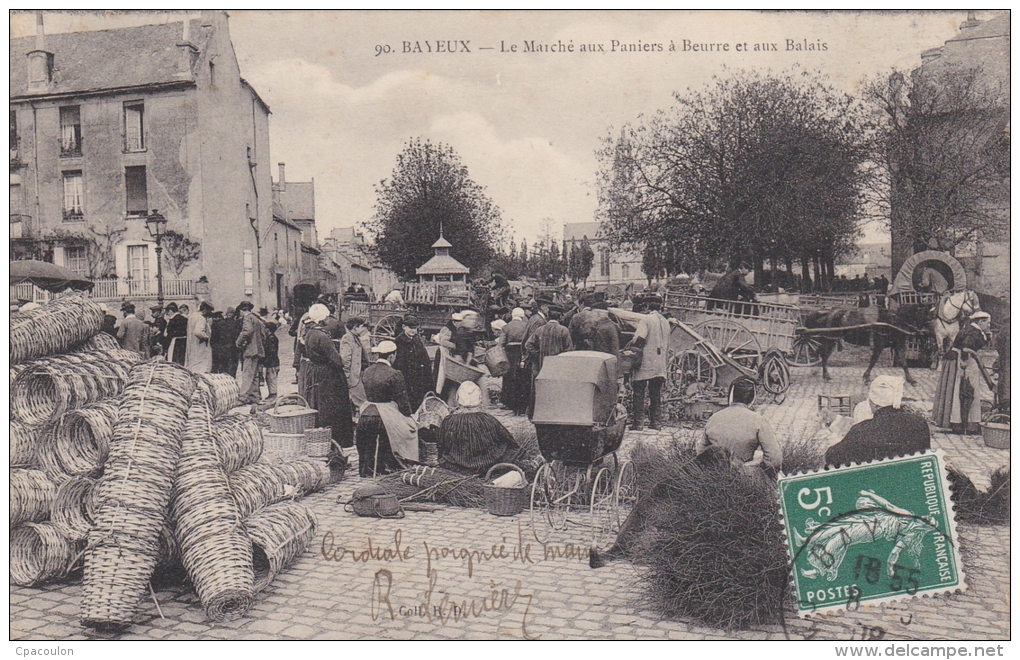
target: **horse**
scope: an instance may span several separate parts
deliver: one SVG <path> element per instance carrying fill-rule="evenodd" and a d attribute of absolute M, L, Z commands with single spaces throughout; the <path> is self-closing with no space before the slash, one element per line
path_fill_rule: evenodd
<path fill-rule="evenodd" d="M 980 302 L 977 295 L 974 291 L 965 289 L 957 292 L 947 292 L 942 295 L 934 310 L 934 318 L 930 324 L 934 335 L 940 359 L 949 351 L 961 328 L 961 317 L 968 317 L 980 310 Z"/>
<path fill-rule="evenodd" d="M 872 353 L 868 367 L 863 376 L 865 383 L 870 381 L 872 371 L 885 348 L 890 348 L 895 359 L 902 355 L 907 335 L 903 330 L 910 332 L 927 325 L 929 312 L 926 307 L 919 305 L 901 305 L 898 310 L 879 309 L 878 322 L 895 328 L 876 327 L 857 309 L 822 310 L 811 313 L 805 320 L 805 327 L 812 329 L 827 329 L 848 328 L 845 332 L 813 335 L 820 341 L 819 352 L 822 362 L 824 380 L 831 380 L 827 367 L 829 358 L 841 339 L 858 346 L 872 346 Z M 905 381 L 912 385 L 916 384 L 904 359 L 903 368 Z"/>

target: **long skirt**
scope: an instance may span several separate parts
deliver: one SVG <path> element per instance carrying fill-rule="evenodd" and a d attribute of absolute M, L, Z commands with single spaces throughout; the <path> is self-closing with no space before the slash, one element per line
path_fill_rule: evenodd
<path fill-rule="evenodd" d="M 521 350 L 520 344 L 507 344 L 506 352 L 510 370 L 503 376 L 502 391 L 502 404 L 517 414 L 523 413 L 527 406 L 527 385 L 523 382 L 528 374 L 520 368 Z"/>
<path fill-rule="evenodd" d="M 310 407 L 318 411 L 317 422 L 318 427 L 330 427 L 332 431 L 332 439 L 343 448 L 352 447 L 354 443 L 353 413 L 346 378 L 342 370 L 332 365 L 321 365 L 308 361 L 301 361 L 301 385 L 300 394 L 308 403 Z"/>
<path fill-rule="evenodd" d="M 361 414 L 357 427 L 357 447 L 359 458 L 359 476 L 366 478 L 373 478 L 384 474 L 401 470 L 405 467 L 398 457 L 394 455 L 385 426 L 382 419 L 374 407 L 370 406 Z"/>
<path fill-rule="evenodd" d="M 954 424 L 978 424 L 981 420 L 981 396 L 983 383 L 977 365 L 972 362 L 975 358 L 971 357 L 969 367 L 964 371 L 959 368 L 960 362 L 959 351 L 955 349 L 948 354 L 943 362 L 933 404 L 932 419 L 937 427 L 948 428 Z"/>

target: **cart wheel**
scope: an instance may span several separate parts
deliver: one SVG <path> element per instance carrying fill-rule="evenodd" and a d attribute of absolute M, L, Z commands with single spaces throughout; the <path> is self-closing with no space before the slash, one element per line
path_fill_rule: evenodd
<path fill-rule="evenodd" d="M 792 357 L 792 365 L 798 367 L 811 367 L 820 365 L 822 361 L 819 355 L 821 348 L 821 341 L 814 337 L 804 334 L 800 334 L 795 337 L 793 346 Z"/>
<path fill-rule="evenodd" d="M 394 340 L 397 335 L 397 330 L 402 318 L 400 315 L 392 314 L 384 317 L 375 325 L 372 335 L 373 340 L 379 342 L 386 340 Z"/>
<path fill-rule="evenodd" d="M 781 355 L 775 354 L 771 354 L 762 365 L 760 372 L 760 376 L 763 388 L 770 394 L 775 395 L 779 395 L 784 393 L 790 388 L 790 373 L 785 360 Z"/>
<path fill-rule="evenodd" d="M 608 468 L 602 468 L 598 470 L 592 485 L 590 509 L 591 517 L 592 547 L 601 550 L 608 549 L 615 539 L 615 534 L 619 526 L 615 508 L 614 487 L 612 476 L 613 472 Z"/>
<path fill-rule="evenodd" d="M 628 460 L 622 463 L 617 473 L 614 496 L 614 518 L 615 532 L 619 532 L 624 522 L 637 502 L 638 498 L 638 492 L 636 478 L 636 471 L 632 462 Z"/>
<path fill-rule="evenodd" d="M 711 319 L 694 326 L 696 331 L 711 342 L 717 349 L 742 366 L 752 371 L 756 371 L 762 357 L 762 350 L 757 338 L 743 325 L 737 322 L 726 319 Z"/>
<path fill-rule="evenodd" d="M 544 544 L 548 541 L 554 528 L 551 518 L 551 511 L 553 507 L 555 487 L 551 464 L 546 463 L 541 466 L 536 474 L 531 493 L 530 514 L 533 535 L 537 542 Z"/>
<path fill-rule="evenodd" d="M 704 355 L 696 350 L 686 350 L 673 357 L 668 367 L 668 379 L 673 393 L 683 396 L 688 388 L 692 383 L 697 383 L 707 388 L 714 387 L 716 382 L 716 370 Z"/>

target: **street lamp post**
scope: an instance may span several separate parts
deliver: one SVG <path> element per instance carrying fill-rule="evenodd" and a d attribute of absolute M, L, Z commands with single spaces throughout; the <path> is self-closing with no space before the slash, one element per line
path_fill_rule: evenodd
<path fill-rule="evenodd" d="M 157 209 L 153 209 L 152 213 L 146 218 L 146 225 L 149 232 L 156 242 L 157 272 L 157 293 L 158 305 L 162 311 L 164 299 L 162 267 L 162 247 L 161 242 L 164 235 L 165 235 L 167 222 L 166 218 L 159 214 Z"/>

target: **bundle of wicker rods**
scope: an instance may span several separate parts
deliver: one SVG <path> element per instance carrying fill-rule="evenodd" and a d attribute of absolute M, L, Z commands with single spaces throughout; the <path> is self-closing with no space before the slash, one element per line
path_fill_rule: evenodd
<path fill-rule="evenodd" d="M 194 386 L 192 374 L 178 364 L 153 359 L 132 368 L 124 391 L 98 499 L 99 505 L 94 528 L 89 534 L 81 602 L 82 621 L 85 625 L 105 628 L 129 625 L 140 601 L 147 592 L 149 579 L 156 565 L 158 538 L 164 523 L 179 456 L 180 443 Z"/>
<path fill-rule="evenodd" d="M 70 541 L 84 541 L 94 524 L 87 502 L 91 497 L 91 492 L 96 483 L 93 479 L 86 477 L 74 477 L 63 483 L 57 491 L 51 513 L 51 523 L 58 532 Z"/>
<path fill-rule="evenodd" d="M 230 415 L 211 421 L 211 434 L 222 469 L 228 474 L 232 473 L 243 467 L 257 462 L 262 455 L 263 447 L 262 431 L 255 418 L 248 414 Z"/>
<path fill-rule="evenodd" d="M 269 505 L 285 499 L 286 495 L 285 486 L 279 474 L 269 465 L 258 463 L 244 467 L 229 475 L 230 488 L 238 508 L 241 518 L 245 519 L 255 512 Z"/>
<path fill-rule="evenodd" d="M 314 537 L 317 525 L 316 517 L 310 509 L 296 502 L 287 501 L 278 503 L 264 508 L 247 519 L 245 525 L 252 542 L 252 561 L 255 578 L 254 587 L 256 594 L 266 588 L 276 576 L 301 554 Z"/>
<path fill-rule="evenodd" d="M 45 473 L 48 479 L 56 486 L 60 486 L 72 477 L 65 471 L 58 457 L 58 453 L 52 425 L 39 428 L 39 441 L 37 447 L 37 468 Z"/>
<path fill-rule="evenodd" d="M 11 365 L 9 369 L 10 377 L 10 385 L 13 385 L 14 382 L 18 374 L 19 374 L 26 368 L 26 364 Z"/>
<path fill-rule="evenodd" d="M 11 389 L 11 408 L 17 419 L 31 426 L 38 426 L 54 422 L 61 415 L 68 411 L 119 394 L 127 378 L 128 370 L 142 359 L 138 353 L 120 350 L 76 353 L 37 359 L 16 377 Z"/>
<path fill-rule="evenodd" d="M 646 598 L 652 608 L 667 617 L 677 617 L 720 628 L 730 629 L 779 623 L 786 602 L 789 564 L 783 541 L 775 483 L 760 470 L 732 469 L 728 452 L 706 452 L 697 458 L 690 443 L 679 443 L 662 448 L 636 447 L 632 455 L 637 466 L 640 501 L 628 518 L 627 530 L 617 541 L 617 547 L 626 547 L 633 562 L 649 568 L 642 575 Z"/>
<path fill-rule="evenodd" d="M 44 472 L 36 470 L 10 469 L 10 527 L 23 523 L 44 521 L 48 519 L 56 497 L 56 488 Z"/>
<path fill-rule="evenodd" d="M 212 437 L 213 428 L 208 393 L 197 390 L 192 400 L 182 444 L 171 508 L 172 520 L 181 549 L 183 564 L 210 618 L 217 622 L 243 617 L 254 602 L 251 544 L 231 492 L 227 477 L 217 459 Z"/>
<path fill-rule="evenodd" d="M 466 475 L 446 469 L 418 465 L 409 469 L 382 477 L 378 480 L 379 484 L 402 501 L 415 502 L 433 502 L 466 508 L 482 508 L 486 506 L 483 480 L 474 475 Z"/>
<path fill-rule="evenodd" d="M 29 427 L 13 419 L 10 423 L 10 467 L 23 467 L 27 468 L 36 465 L 39 439 L 39 429 Z"/>
<path fill-rule="evenodd" d="M 301 497 L 309 493 L 323 489 L 330 483 L 331 477 L 329 468 L 324 460 L 314 459 L 305 459 L 274 464 L 272 467 L 285 487 L 285 492 L 288 497 Z"/>
<path fill-rule="evenodd" d="M 16 364 L 44 356 L 63 353 L 100 332 L 104 314 L 99 304 L 81 295 L 70 295 L 57 298 L 33 310 L 20 313 L 12 322 L 10 334 L 10 364 Z"/>
<path fill-rule="evenodd" d="M 100 332 L 83 342 L 80 346 L 75 349 L 76 352 L 87 352 L 99 350 L 116 350 L 120 349 L 119 343 L 113 335 L 105 332 Z"/>
<path fill-rule="evenodd" d="M 56 457 L 65 473 L 72 475 L 95 475 L 102 467 L 106 460 L 119 408 L 117 399 L 111 399 L 67 412 L 59 418 L 53 429 L 53 439 Z"/>
<path fill-rule="evenodd" d="M 10 543 L 10 578 L 12 583 L 21 586 L 31 586 L 66 575 L 78 554 L 80 544 L 70 542 L 59 533 L 51 523 L 27 523 L 11 530 Z"/>
<path fill-rule="evenodd" d="M 236 379 L 232 376 L 225 374 L 203 374 L 198 376 L 197 388 L 209 395 L 212 415 L 214 419 L 224 416 L 233 408 L 238 405 L 239 389 Z"/>

